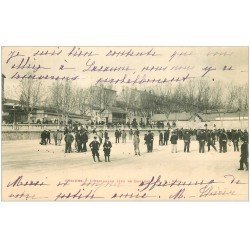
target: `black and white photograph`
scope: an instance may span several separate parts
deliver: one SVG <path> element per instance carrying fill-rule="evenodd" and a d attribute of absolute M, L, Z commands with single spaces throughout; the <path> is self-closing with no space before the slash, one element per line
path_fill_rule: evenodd
<path fill-rule="evenodd" d="M 61 47 L 23 47 L 2 47 L 2 152 L 3 200 L 10 201 L 162 201 L 241 201 L 248 200 L 248 47 L 81 47 L 77 46 Z"/>

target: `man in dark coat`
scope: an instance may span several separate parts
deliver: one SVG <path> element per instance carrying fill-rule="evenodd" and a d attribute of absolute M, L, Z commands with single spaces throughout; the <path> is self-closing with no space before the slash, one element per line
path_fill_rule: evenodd
<path fill-rule="evenodd" d="M 77 148 L 77 152 L 82 152 L 82 142 L 83 144 L 82 139 L 82 131 L 77 131 L 75 137 L 76 144 Z"/>
<path fill-rule="evenodd" d="M 204 131 L 205 130 L 201 130 L 199 134 L 198 133 L 198 138 L 197 138 L 199 142 L 199 153 L 205 153 L 205 149 L 206 135 Z"/>
<path fill-rule="evenodd" d="M 46 132 L 46 137 L 47 145 L 48 143 L 51 144 L 51 132 L 50 134 L 51 131 L 50 130 Z"/>
<path fill-rule="evenodd" d="M 83 144 L 82 148 L 83 152 L 87 152 L 87 146 L 86 145 L 88 141 L 88 137 L 87 130 L 85 130 L 84 132 L 83 130 L 82 139 Z"/>
<path fill-rule="evenodd" d="M 219 140 L 220 144 L 220 154 L 221 152 L 226 153 L 227 151 L 227 140 L 228 142 L 227 133 L 226 135 L 224 128 L 220 134 Z"/>
<path fill-rule="evenodd" d="M 108 133 L 107 130 L 105 130 L 104 135 L 104 136 L 105 141 L 108 137 Z"/>
<path fill-rule="evenodd" d="M 94 162 L 96 162 L 95 157 L 96 155 L 98 159 L 98 162 L 102 162 L 101 161 L 99 157 L 99 150 L 100 144 L 98 140 L 97 142 L 97 136 L 94 136 L 94 139 L 89 145 L 91 149 Z"/>
<path fill-rule="evenodd" d="M 239 144 L 238 146 L 239 140 L 239 133 L 235 130 L 233 130 L 232 133 L 232 140 L 234 147 L 234 152 L 239 151 Z"/>
<path fill-rule="evenodd" d="M 165 130 L 164 135 L 164 145 L 167 145 L 168 144 L 169 136 L 169 129 L 167 130 Z"/>
<path fill-rule="evenodd" d="M 162 147 L 163 143 L 163 134 L 160 130 L 159 133 L 159 145 L 161 145 Z"/>
<path fill-rule="evenodd" d="M 120 133 L 116 128 L 115 135 L 115 139 L 116 139 L 115 143 L 119 143 Z"/>
<path fill-rule="evenodd" d="M 72 151 L 72 145 L 71 147 L 73 140 L 74 142 L 74 136 L 72 135 L 70 129 L 67 134 L 66 134 L 64 139 L 66 144 L 65 145 L 65 153 L 71 153 Z"/>
<path fill-rule="evenodd" d="M 188 131 L 185 131 L 184 136 L 183 134 L 184 148 L 184 152 L 185 152 L 189 153 L 190 151 L 189 152 L 190 144 L 190 135 Z"/>
<path fill-rule="evenodd" d="M 212 136 L 212 132 L 210 131 L 208 131 L 207 134 L 207 139 L 208 153 L 210 150 L 210 146 L 212 146 L 213 147 L 215 151 L 217 151 L 216 146 L 215 148 L 214 141 Z"/>
<path fill-rule="evenodd" d="M 173 152 L 177 153 L 177 145 L 178 137 L 177 132 L 173 131 L 171 137 L 170 136 L 170 141 L 172 145 L 172 151 L 170 152 L 175 153 Z"/>
<path fill-rule="evenodd" d="M 244 170 L 244 163 L 246 167 L 246 170 L 248 170 L 248 143 L 246 139 L 241 146 L 240 164 L 240 168 L 237 170 Z"/>
<path fill-rule="evenodd" d="M 110 162 L 110 154 L 112 146 L 112 143 L 109 141 L 109 137 L 108 136 L 105 140 L 105 141 L 103 145 L 103 149 L 105 158 L 105 162 L 108 162 L 106 161 Z"/>
<path fill-rule="evenodd" d="M 149 129 L 147 136 L 147 142 L 146 140 L 148 152 L 152 152 L 153 150 L 153 143 L 154 137 L 150 130 Z"/>
<path fill-rule="evenodd" d="M 244 130 L 241 140 L 243 141 L 247 141 L 248 143 L 248 134 L 247 130 Z"/>
<path fill-rule="evenodd" d="M 39 144 L 44 145 L 48 144 L 47 143 L 47 139 L 46 141 L 47 136 L 47 132 L 45 129 L 41 134 L 41 143 Z"/>

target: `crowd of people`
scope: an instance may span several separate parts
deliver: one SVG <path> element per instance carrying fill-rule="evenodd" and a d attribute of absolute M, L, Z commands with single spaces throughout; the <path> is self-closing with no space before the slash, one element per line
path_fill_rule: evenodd
<path fill-rule="evenodd" d="M 207 129 L 202 129 L 198 130 L 192 129 L 172 129 L 168 128 L 163 131 L 158 130 L 153 132 L 149 129 L 144 135 L 144 144 L 146 145 L 148 154 L 149 153 L 153 152 L 154 140 L 158 135 L 158 146 L 167 146 L 169 142 L 172 146 L 171 153 L 178 153 L 177 144 L 181 139 L 184 143 L 183 151 L 187 153 L 191 153 L 191 141 L 198 141 L 199 145 L 199 153 L 205 153 L 207 148 L 208 153 L 212 148 L 220 153 L 224 153 L 228 152 L 228 146 L 233 145 L 234 151 L 241 151 L 240 162 L 240 166 L 239 170 L 244 170 L 244 164 L 247 171 L 248 169 L 248 134 L 247 130 L 242 131 L 241 129 L 235 130 L 215 129 L 211 130 Z M 91 150 L 94 162 L 101 161 L 100 158 L 99 151 L 102 144 L 105 159 L 106 163 L 110 161 L 110 156 L 112 144 L 109 138 L 109 133 L 114 133 L 115 143 L 127 143 L 127 134 L 129 139 L 133 143 L 135 155 L 140 156 L 140 134 L 145 130 L 133 129 L 125 130 L 117 129 L 113 132 L 93 129 L 93 131 L 89 131 L 82 126 L 73 130 L 70 129 L 66 126 L 63 131 L 59 130 L 52 132 L 54 144 L 60 146 L 63 138 L 65 142 L 65 153 L 69 153 L 73 152 L 72 145 L 74 141 L 75 145 L 75 152 L 87 152 L 88 145 Z M 44 130 L 41 134 L 41 145 L 51 144 L 51 131 Z M 89 138 L 91 134 L 93 138 Z M 90 141 L 89 145 L 86 144 Z M 239 146 L 241 142 L 241 147 Z"/>

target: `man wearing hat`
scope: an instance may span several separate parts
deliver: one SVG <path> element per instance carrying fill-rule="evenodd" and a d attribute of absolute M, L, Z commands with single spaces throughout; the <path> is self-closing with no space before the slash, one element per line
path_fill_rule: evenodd
<path fill-rule="evenodd" d="M 106 137 L 105 141 L 103 145 L 103 149 L 105 158 L 105 162 L 108 162 L 106 161 L 110 162 L 110 154 L 112 145 L 110 141 L 109 142 L 109 137 Z"/>
<path fill-rule="evenodd" d="M 91 149 L 94 162 L 96 162 L 95 157 L 96 155 L 98 159 L 98 162 L 102 162 L 101 161 L 99 157 L 99 150 L 100 144 L 98 140 L 97 142 L 97 136 L 94 136 L 94 139 L 89 145 Z"/>

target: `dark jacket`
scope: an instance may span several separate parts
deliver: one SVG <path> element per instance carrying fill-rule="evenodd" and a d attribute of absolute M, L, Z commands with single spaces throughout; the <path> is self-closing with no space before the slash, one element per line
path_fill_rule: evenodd
<path fill-rule="evenodd" d="M 247 159 L 248 157 L 248 144 L 249 143 L 245 142 L 241 145 L 241 158 Z"/>
<path fill-rule="evenodd" d="M 108 136 L 108 132 L 105 131 L 104 133 L 104 137 L 106 140 Z"/>
<path fill-rule="evenodd" d="M 159 135 L 159 139 L 162 140 L 163 140 L 163 135 L 162 131 Z"/>
<path fill-rule="evenodd" d="M 169 139 L 169 131 L 165 131 L 164 134 L 164 139 L 167 140 Z"/>
<path fill-rule="evenodd" d="M 239 141 L 239 133 L 237 132 L 233 132 L 232 135 L 232 141 Z"/>
<path fill-rule="evenodd" d="M 66 134 L 64 139 L 66 143 L 72 143 L 74 140 L 74 136 L 70 133 L 68 133 Z"/>
<path fill-rule="evenodd" d="M 120 137 L 120 133 L 117 129 L 115 132 L 115 136 L 116 138 Z"/>
<path fill-rule="evenodd" d="M 197 136 L 198 141 L 206 141 L 206 134 L 203 132 L 201 132 L 198 136 L 198 138 Z"/>
<path fill-rule="evenodd" d="M 105 141 L 103 145 L 103 150 L 105 151 L 106 150 L 110 150 L 112 146 L 112 143 L 109 141 Z"/>
<path fill-rule="evenodd" d="M 183 138 L 184 142 L 190 142 L 190 134 L 188 133 L 184 133 Z"/>
<path fill-rule="evenodd" d="M 100 146 L 100 143 L 97 141 L 92 141 L 89 145 L 92 151 L 98 151 Z"/>
<path fill-rule="evenodd" d="M 227 138 L 228 140 L 227 135 L 225 132 L 222 132 L 220 135 L 219 141 L 221 142 L 225 141 L 223 142 L 227 142 Z"/>
<path fill-rule="evenodd" d="M 152 133 L 148 133 L 150 134 L 147 134 L 146 141 L 147 143 L 151 143 L 154 139 L 154 137 Z"/>
<path fill-rule="evenodd" d="M 170 139 L 172 145 L 173 144 L 177 144 L 178 138 L 179 137 L 175 134 L 173 134 Z"/>
<path fill-rule="evenodd" d="M 84 132 L 82 136 L 82 140 L 83 142 L 87 142 L 88 140 L 88 136 L 87 132 Z"/>

